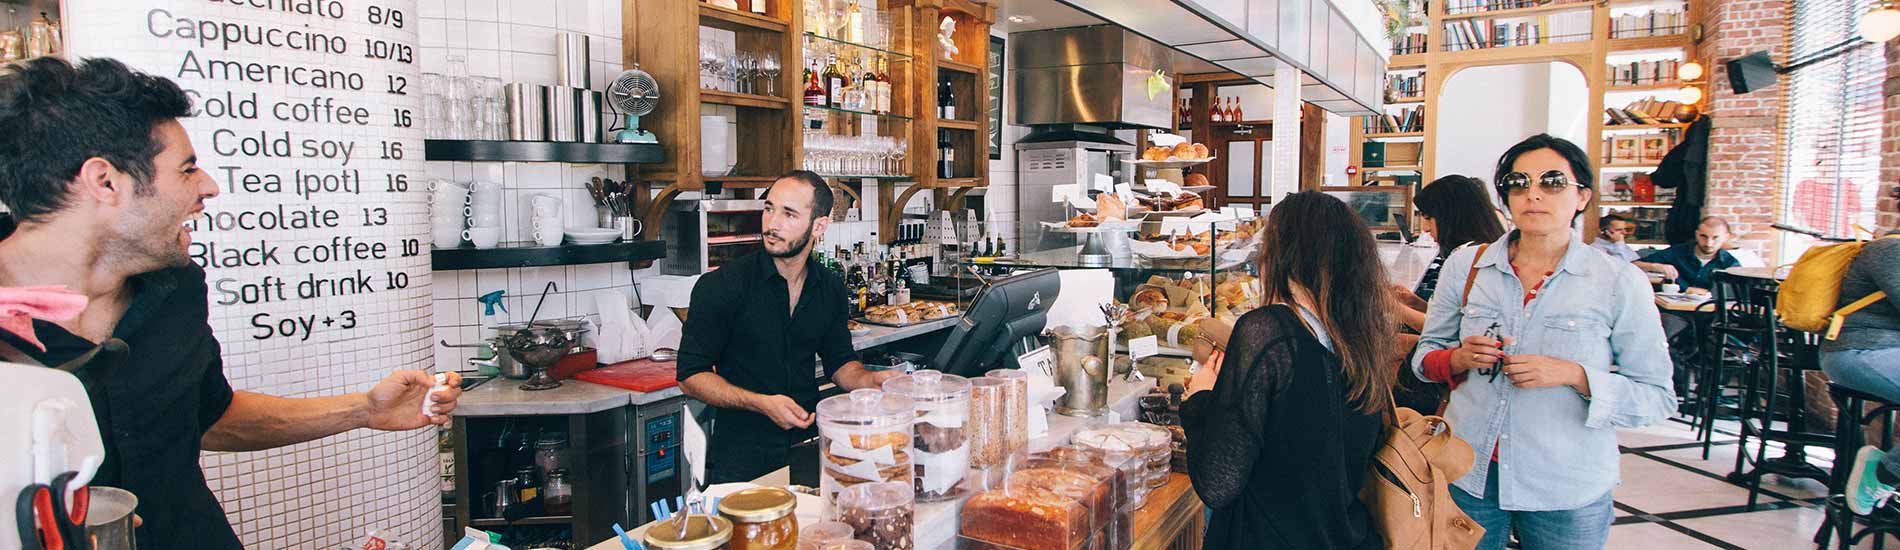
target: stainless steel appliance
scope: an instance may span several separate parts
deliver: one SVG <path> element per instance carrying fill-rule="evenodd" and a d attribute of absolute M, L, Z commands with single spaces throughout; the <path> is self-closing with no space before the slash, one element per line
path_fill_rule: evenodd
<path fill-rule="evenodd" d="M 1072 186 L 1081 194 L 1093 189 L 1112 193 L 1114 183 L 1128 183 L 1132 171 L 1121 161 L 1135 154 L 1134 146 L 1128 144 L 1103 141 L 1115 139 L 1106 128 L 1073 125 L 1060 128 L 1047 127 L 1043 129 L 1063 132 L 1082 139 L 1017 143 L 1017 204 L 1020 213 L 1017 226 L 1019 247 L 1022 251 L 1035 251 L 1077 246 L 1077 235 L 1045 232 L 1038 226 L 1042 222 L 1067 220 L 1072 214 L 1067 202 L 1054 201 L 1056 186 Z"/>
<path fill-rule="evenodd" d="M 693 276 L 704 273 L 730 260 L 762 248 L 760 218 L 763 208 L 763 200 L 708 199 L 701 193 L 681 193 L 670 205 L 663 221 L 667 252 L 662 271 L 669 275 Z"/>
<path fill-rule="evenodd" d="M 1168 48 L 1116 25 L 1091 25 L 1011 34 L 1008 51 L 1012 58 L 1016 110 L 1013 123 L 1022 125 L 1085 124 L 1116 129 L 1135 128 L 1167 128 L 1173 121 L 1172 67 Z M 1026 140 L 1036 141 L 1034 131 Z"/>

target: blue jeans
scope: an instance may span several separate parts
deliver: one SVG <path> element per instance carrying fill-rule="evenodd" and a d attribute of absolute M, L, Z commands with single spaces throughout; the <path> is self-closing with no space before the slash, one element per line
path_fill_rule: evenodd
<path fill-rule="evenodd" d="M 1462 511 L 1487 530 L 1476 550 L 1504 550 L 1514 529 L 1524 550 L 1599 550 L 1604 549 L 1614 516 L 1612 495 L 1607 493 L 1597 500 L 1580 508 L 1571 510 L 1535 512 L 1507 511 L 1499 508 L 1497 463 L 1492 461 L 1484 498 L 1477 498 L 1455 486 L 1450 487 L 1450 495 Z"/>
<path fill-rule="evenodd" d="M 1820 362 L 1824 371 L 1832 381 L 1843 386 L 1878 396 L 1890 403 L 1900 403 L 1900 348 L 1869 350 L 1844 350 L 1820 353 Z M 1882 461 L 1882 469 L 1900 478 L 1900 453 L 1888 453 Z"/>

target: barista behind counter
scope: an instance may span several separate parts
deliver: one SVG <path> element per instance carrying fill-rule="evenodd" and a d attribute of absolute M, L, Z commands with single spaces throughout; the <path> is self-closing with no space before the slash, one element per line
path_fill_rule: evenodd
<path fill-rule="evenodd" d="M 847 390 L 877 386 L 897 372 L 867 372 L 854 350 L 847 326 L 846 291 L 841 280 L 811 259 L 815 235 L 823 235 L 830 222 L 834 196 L 825 181 L 815 173 L 800 170 L 781 176 L 766 192 L 762 223 L 764 249 L 702 276 L 694 288 L 680 346 L 677 373 L 683 392 L 715 409 L 707 457 L 709 483 L 748 481 L 788 465 L 789 448 L 811 437 L 820 386 L 812 375 L 812 357 L 821 357 L 826 375 Z"/>

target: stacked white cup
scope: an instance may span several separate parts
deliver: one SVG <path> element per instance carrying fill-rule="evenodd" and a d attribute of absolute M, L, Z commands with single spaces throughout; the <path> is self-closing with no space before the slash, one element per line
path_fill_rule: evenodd
<path fill-rule="evenodd" d="M 493 248 L 500 243 L 502 235 L 502 201 L 503 189 L 501 184 L 493 182 L 476 182 L 471 187 L 469 203 L 465 211 L 468 217 L 469 225 L 463 236 L 473 243 L 476 248 Z"/>
<path fill-rule="evenodd" d="M 432 208 L 431 221 L 433 245 L 437 248 L 459 248 L 464 242 L 463 234 L 466 220 L 465 212 L 469 201 L 469 188 L 462 184 L 440 179 L 436 179 L 429 182 L 432 198 L 431 202 Z"/>
<path fill-rule="evenodd" d="M 530 199 L 532 216 L 531 221 L 532 238 L 541 246 L 558 246 L 562 242 L 564 230 L 561 199 L 555 195 L 542 193 L 533 195 Z"/>

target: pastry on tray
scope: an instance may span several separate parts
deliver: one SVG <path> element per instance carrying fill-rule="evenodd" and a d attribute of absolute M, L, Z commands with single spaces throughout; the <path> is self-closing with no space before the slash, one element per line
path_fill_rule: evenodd
<path fill-rule="evenodd" d="M 1099 226 L 1101 220 L 1087 213 L 1082 213 L 1068 220 L 1068 226 L 1072 228 L 1090 228 Z"/>

